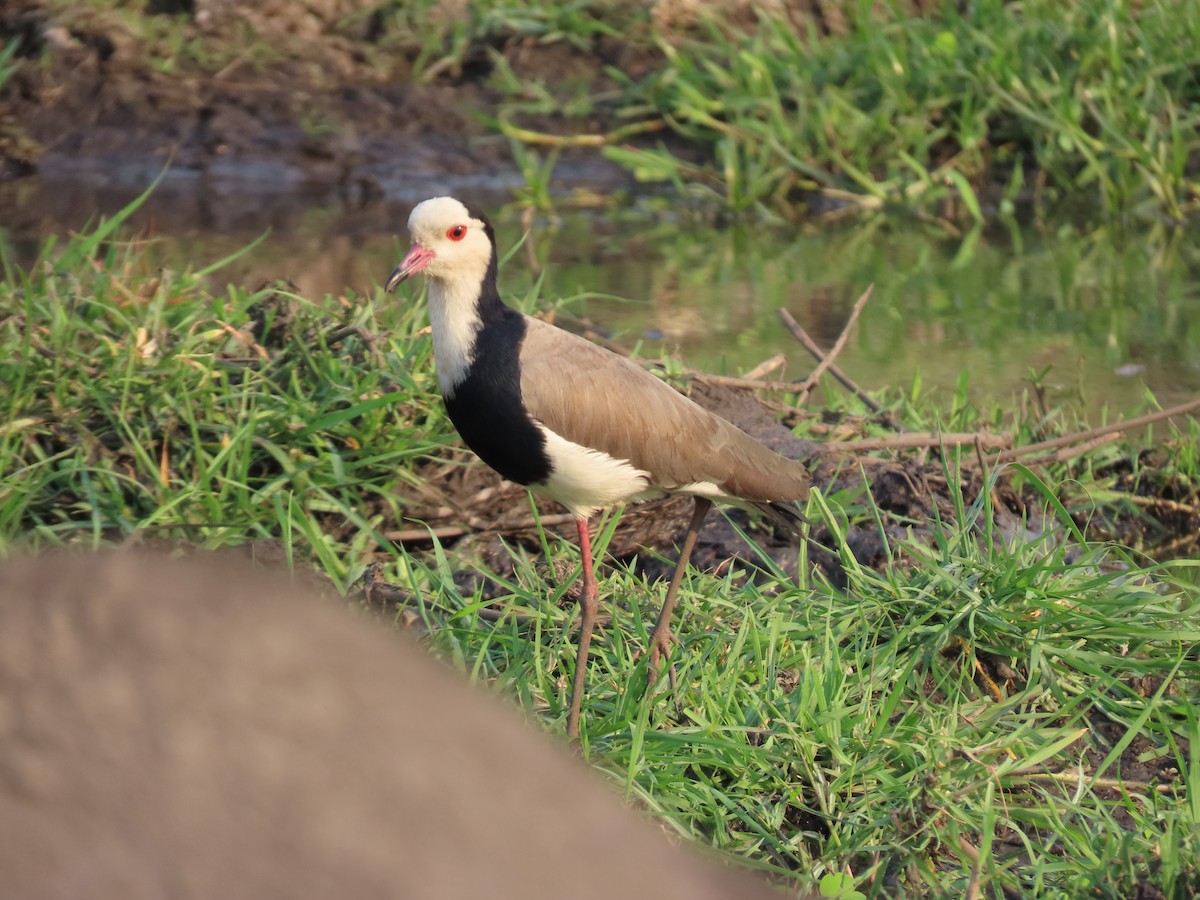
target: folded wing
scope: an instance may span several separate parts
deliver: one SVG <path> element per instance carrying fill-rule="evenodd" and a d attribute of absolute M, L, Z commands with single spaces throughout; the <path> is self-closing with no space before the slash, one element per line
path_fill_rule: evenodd
<path fill-rule="evenodd" d="M 625 460 L 650 474 L 653 485 L 669 491 L 698 484 L 714 484 L 721 495 L 758 503 L 806 499 L 810 480 L 804 465 L 776 454 L 727 421 L 712 414 L 629 360 L 537 319 L 527 318 L 528 326 L 521 351 L 521 388 L 524 404 L 534 418 L 568 440 Z"/>

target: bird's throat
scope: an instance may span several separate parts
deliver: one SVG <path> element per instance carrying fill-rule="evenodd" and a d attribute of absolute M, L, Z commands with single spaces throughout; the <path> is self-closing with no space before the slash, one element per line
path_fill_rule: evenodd
<path fill-rule="evenodd" d="M 479 307 L 480 285 L 476 282 L 473 289 L 462 283 L 444 282 L 430 278 L 428 298 L 436 370 L 440 391 L 444 397 L 450 397 L 467 376 L 474 357 L 475 339 L 482 325 Z"/>

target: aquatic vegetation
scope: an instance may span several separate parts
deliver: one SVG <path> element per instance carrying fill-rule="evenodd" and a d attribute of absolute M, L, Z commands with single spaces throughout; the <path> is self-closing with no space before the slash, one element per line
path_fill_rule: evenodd
<path fill-rule="evenodd" d="M 416 30 L 384 29 L 383 42 L 420 34 L 419 72 L 461 72 L 466 58 L 482 59 L 492 81 L 510 96 L 496 124 L 513 138 L 542 144 L 596 146 L 644 180 L 669 182 L 685 192 L 737 212 L 763 208 L 795 215 L 849 206 L 874 210 L 889 205 L 916 207 L 959 221 L 1068 203 L 1110 216 L 1131 212 L 1183 221 L 1196 208 L 1200 190 L 1195 174 L 1200 151 L 1200 90 L 1194 75 L 1200 36 L 1200 10 L 1188 0 L 1067 4 L 1047 0 L 945 4 L 922 16 L 900 2 L 839 5 L 836 28 L 796 10 L 727 15 L 726 10 L 700 5 L 693 21 L 666 25 L 645 8 L 610 1 L 525 6 L 474 0 L 451 28 L 399 12 Z M 517 77 L 504 50 L 509 42 L 569 43 L 581 53 L 619 45 L 640 62 L 632 73 L 610 64 L 603 71 L 603 89 L 582 89 L 577 81 L 553 76 Z M 515 124 L 521 113 L 566 119 L 554 134 L 532 132 Z M 606 113 L 610 132 L 570 134 L 571 121 Z M 632 129 L 671 135 L 668 144 Z"/>
<path fill-rule="evenodd" d="M 680 135 L 709 149 L 710 160 L 697 167 L 662 149 L 609 152 L 653 178 L 677 169 L 688 182 L 718 194 L 731 209 L 802 204 L 915 205 L 969 219 L 1026 202 L 1036 206 L 1083 199 L 1109 215 L 1140 210 L 1182 219 L 1197 203 L 1195 172 L 1200 142 L 1195 46 L 1200 45 L 1200 10 L 1185 0 L 1153 0 L 1147 3 L 1063 4 L 1048 0 L 1014 3 L 986 0 L 959 8 L 947 4 L 929 16 L 915 16 L 898 4 L 845 5 L 846 33 L 828 34 L 765 16 L 748 32 L 709 20 L 700 34 L 676 41 L 658 40 L 666 63 L 643 79 L 627 81 L 629 96 L 641 99 L 643 116 L 660 116 Z M 944 204 L 961 200 L 961 211 Z"/>

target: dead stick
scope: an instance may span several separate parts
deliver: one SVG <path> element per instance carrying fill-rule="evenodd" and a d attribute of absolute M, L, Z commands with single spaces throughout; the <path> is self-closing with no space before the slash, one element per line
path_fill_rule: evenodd
<path fill-rule="evenodd" d="M 407 529 L 398 531 L 385 532 L 383 536 L 386 540 L 397 543 L 407 543 L 430 540 L 434 538 L 441 539 L 458 537 L 476 530 L 463 526 L 440 526 L 442 527 Z"/>
<path fill-rule="evenodd" d="M 470 533 L 492 530 L 505 533 L 529 530 L 537 526 L 538 522 L 532 518 L 526 518 L 512 523 L 501 522 L 485 523 L 477 520 L 469 521 L 464 525 L 452 525 L 429 528 L 415 528 L 383 533 L 387 540 L 399 543 L 417 542 L 434 538 L 440 539 L 457 537 Z M 540 521 L 543 526 L 552 526 L 575 522 L 575 517 L 571 514 L 554 514 L 540 517 Z"/>
<path fill-rule="evenodd" d="M 1147 782 L 1122 779 L 1096 778 L 1069 770 L 1068 772 L 1033 772 L 1026 774 L 1018 774 L 1015 779 L 1073 785 L 1086 783 L 1091 787 L 1121 791 L 1139 790 L 1148 793 L 1168 794 L 1179 789 L 1169 784 L 1155 784 Z"/>
<path fill-rule="evenodd" d="M 1161 559 L 1183 548 L 1195 545 L 1200 545 L 1200 534 L 1185 534 L 1166 543 L 1153 548 L 1151 551 L 1155 557 Z"/>
<path fill-rule="evenodd" d="M 849 335 L 862 309 L 872 294 L 874 285 L 870 284 L 855 303 L 848 318 L 846 323 L 830 351 L 819 361 L 818 365 L 803 382 L 805 391 L 811 390 L 816 384 L 825 371 L 829 369 L 846 344 Z"/>
<path fill-rule="evenodd" d="M 1172 512 L 1176 512 L 1194 516 L 1200 516 L 1200 507 L 1182 503 L 1164 498 L 1154 497 L 1145 497 L 1131 494 L 1117 498 L 1136 505 L 1157 508 Z"/>
<path fill-rule="evenodd" d="M 699 370 L 684 368 L 684 374 L 706 383 L 754 390 L 775 391 L 797 393 L 806 390 L 800 382 L 775 381 L 734 376 L 713 375 Z"/>
<path fill-rule="evenodd" d="M 906 430 L 896 422 L 889 413 L 884 413 L 882 406 L 865 393 L 835 364 L 830 364 L 827 371 L 848 390 L 876 414 L 882 413 L 884 423 L 895 431 L 902 432 Z M 779 315 L 786 327 L 819 362 L 824 359 L 824 353 L 786 309 L 780 308 Z"/>
<path fill-rule="evenodd" d="M 1009 436 L 984 433 L 906 433 L 895 437 L 873 438 L 850 441 L 826 442 L 821 444 L 821 451 L 857 452 L 896 449 L 910 449 L 946 446 L 970 445 L 977 442 L 981 446 L 991 449 L 1008 447 L 1011 443 Z"/>
<path fill-rule="evenodd" d="M 1195 411 L 1200 410 L 1200 399 L 1170 408 L 1123 421 L 1054 439 L 1004 451 L 998 456 L 998 462 L 1007 462 L 1027 455 L 1086 441 L 1099 436 L 1132 429 Z"/>
<path fill-rule="evenodd" d="M 1036 457 L 1025 462 L 1029 466 L 1042 465 L 1050 463 L 1063 462 L 1120 439 L 1122 432 L 1115 432 L 1107 435 L 1102 435 L 1076 446 L 1061 449 L 1056 452 Z"/>
<path fill-rule="evenodd" d="M 742 377 L 749 379 L 760 379 L 786 364 L 787 358 L 785 354 L 780 352 L 754 367 L 743 375 Z"/>

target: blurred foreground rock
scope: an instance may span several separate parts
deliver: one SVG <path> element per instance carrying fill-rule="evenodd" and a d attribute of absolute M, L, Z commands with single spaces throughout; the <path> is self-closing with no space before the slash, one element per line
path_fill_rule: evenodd
<path fill-rule="evenodd" d="M 71 559 L 58 557 L 0 563 L 0 860 L 5 896 L 24 898 L 225 898 L 430 897 L 443 898 L 718 898 L 771 896 L 765 884 L 674 846 L 593 780 L 569 750 L 527 727 L 516 710 L 468 685 L 404 637 L 225 560 L 218 566 L 125 555 Z"/>

